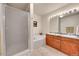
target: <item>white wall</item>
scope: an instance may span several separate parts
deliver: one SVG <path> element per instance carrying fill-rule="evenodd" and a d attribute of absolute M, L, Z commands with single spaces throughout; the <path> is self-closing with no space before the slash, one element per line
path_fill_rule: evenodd
<path fill-rule="evenodd" d="M 50 21 L 50 17 L 57 14 L 62 12 L 65 11 L 66 11 L 73 8 L 79 7 L 79 4 L 77 3 L 73 4 L 70 4 L 61 8 L 58 9 L 54 11 L 42 16 L 42 32 L 45 33 L 50 32 L 50 28 L 49 30 L 50 26 L 49 28 Z"/>
<path fill-rule="evenodd" d="M 50 32 L 59 32 L 59 17 L 55 17 L 51 19 L 50 20 L 50 27 L 49 25 L 50 29 L 49 27 Z"/>
<path fill-rule="evenodd" d="M 34 12 L 31 12 L 31 16 L 30 25 L 31 23 L 30 28 L 31 28 L 30 31 L 31 29 L 30 35 L 31 35 L 30 37 L 31 41 L 30 39 L 31 43 L 30 41 L 31 45 L 31 51 L 34 49 L 35 45 L 33 44 L 35 44 L 34 40 L 34 36 L 39 34 L 41 31 L 41 16 L 38 15 L 33 13 Z M 33 21 L 37 21 L 37 27 L 33 27 Z M 33 9 L 32 7 L 31 11 Z"/>
<path fill-rule="evenodd" d="M 41 31 L 41 16 L 40 16 L 36 14 L 34 14 L 32 22 L 33 21 L 37 21 L 37 27 L 33 27 L 33 34 L 39 34 Z"/>
<path fill-rule="evenodd" d="M 49 32 L 49 27 L 50 29 L 49 24 L 50 21 L 47 16 L 42 16 L 42 33 L 45 34 Z"/>

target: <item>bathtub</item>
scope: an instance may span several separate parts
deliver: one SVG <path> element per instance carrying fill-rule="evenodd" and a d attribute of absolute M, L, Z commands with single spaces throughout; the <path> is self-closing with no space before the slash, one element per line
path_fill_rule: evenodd
<path fill-rule="evenodd" d="M 46 46 L 45 45 L 45 37 L 47 36 L 43 35 L 34 35 L 34 49 L 42 47 Z"/>

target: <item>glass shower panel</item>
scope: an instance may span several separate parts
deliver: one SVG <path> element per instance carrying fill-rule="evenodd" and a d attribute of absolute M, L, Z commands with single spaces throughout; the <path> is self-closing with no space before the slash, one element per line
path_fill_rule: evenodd
<path fill-rule="evenodd" d="M 25 50 L 28 49 L 28 12 L 23 11 L 9 6 L 6 6 L 5 11 L 5 18 L 6 16 L 5 23 L 5 33 L 6 47 L 6 54 L 9 55 L 13 55 L 20 52 Z"/>

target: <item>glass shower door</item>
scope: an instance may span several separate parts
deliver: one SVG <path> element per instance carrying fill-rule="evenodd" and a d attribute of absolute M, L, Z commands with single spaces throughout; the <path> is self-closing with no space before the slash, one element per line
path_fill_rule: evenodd
<path fill-rule="evenodd" d="M 6 6 L 5 11 L 5 15 L 6 13 L 5 18 L 5 33 L 6 47 L 6 54 L 9 55 L 13 55 L 23 51 L 27 49 L 28 49 L 28 13 L 24 11 L 22 11 L 18 9 L 8 6 Z"/>

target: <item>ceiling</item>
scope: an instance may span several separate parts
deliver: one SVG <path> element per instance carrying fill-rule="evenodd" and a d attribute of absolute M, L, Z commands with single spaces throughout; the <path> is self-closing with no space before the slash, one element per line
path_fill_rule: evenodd
<path fill-rule="evenodd" d="M 66 3 L 35 3 L 34 6 L 34 13 L 39 15 L 43 15 L 48 13 L 51 12 L 55 11 L 55 10 L 65 6 L 66 5 L 68 4 Z"/>
<path fill-rule="evenodd" d="M 25 11 L 29 10 L 29 3 L 8 3 L 7 5 L 17 8 L 23 10 L 27 10 Z"/>
<path fill-rule="evenodd" d="M 43 15 L 48 13 L 51 12 L 55 11 L 55 10 L 60 8 L 68 4 L 66 3 L 34 3 L 34 13 L 39 15 Z M 26 11 L 30 11 L 30 7 L 29 3 L 7 3 L 7 5 L 20 9 Z"/>

